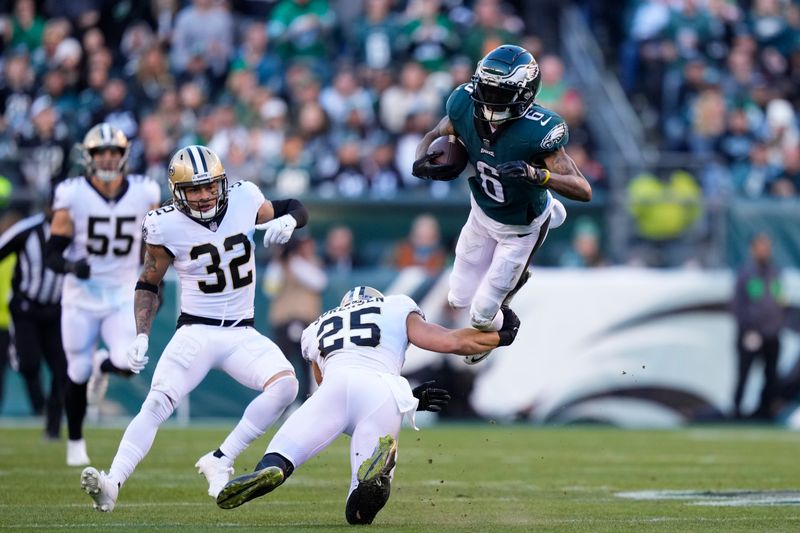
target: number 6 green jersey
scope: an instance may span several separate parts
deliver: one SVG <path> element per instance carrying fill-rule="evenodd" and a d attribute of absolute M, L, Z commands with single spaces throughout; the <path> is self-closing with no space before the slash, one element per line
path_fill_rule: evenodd
<path fill-rule="evenodd" d="M 559 115 L 534 103 L 523 117 L 501 124 L 495 132 L 490 132 L 485 122 L 478 121 L 474 116 L 473 109 L 474 104 L 470 97 L 472 85 L 468 83 L 457 87 L 449 97 L 446 106 L 447 114 L 458 136 L 466 147 L 470 162 L 476 170 L 476 175 L 469 178 L 469 185 L 476 202 L 487 216 L 502 224 L 513 225 L 528 225 L 546 209 L 548 194 L 547 189 L 519 179 L 502 178 L 496 170 L 497 165 L 505 162 L 522 160 L 532 165 L 541 165 L 544 157 L 566 145 L 568 138 L 567 125 Z"/>

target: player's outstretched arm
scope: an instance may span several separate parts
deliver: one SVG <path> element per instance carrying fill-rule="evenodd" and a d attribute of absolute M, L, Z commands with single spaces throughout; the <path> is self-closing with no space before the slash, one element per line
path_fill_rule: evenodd
<path fill-rule="evenodd" d="M 515 313 L 508 308 L 503 308 L 504 318 L 503 326 L 500 331 L 482 331 L 472 328 L 465 328 L 454 330 L 445 328 L 439 325 L 427 322 L 419 313 L 410 313 L 407 318 L 407 329 L 409 341 L 416 346 L 430 351 L 467 356 L 487 351 L 497 347 L 511 344 L 515 338 L 520 324 L 519 320 Z"/>
<path fill-rule="evenodd" d="M 255 229 L 265 230 L 263 243 L 266 248 L 272 244 L 285 244 L 290 238 L 295 228 L 302 228 L 308 221 L 308 211 L 300 201 L 295 199 L 271 201 L 266 200 L 258 210 Z"/>

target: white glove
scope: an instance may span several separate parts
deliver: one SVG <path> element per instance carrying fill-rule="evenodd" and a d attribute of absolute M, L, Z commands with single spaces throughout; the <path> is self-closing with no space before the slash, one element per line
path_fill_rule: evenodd
<path fill-rule="evenodd" d="M 265 223 L 256 225 L 255 228 L 261 230 L 265 230 L 263 241 L 264 247 L 268 247 L 272 244 L 284 244 L 288 242 L 297 224 L 297 222 L 293 216 L 287 214 L 269 221 Z"/>
<path fill-rule="evenodd" d="M 144 334 L 139 334 L 127 350 L 127 357 L 130 370 L 135 374 L 139 374 L 146 366 L 149 360 L 146 354 L 148 349 L 149 343 L 148 335 Z"/>

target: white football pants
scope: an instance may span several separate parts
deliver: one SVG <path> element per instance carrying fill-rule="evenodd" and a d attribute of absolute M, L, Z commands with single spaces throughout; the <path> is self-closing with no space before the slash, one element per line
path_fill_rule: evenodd
<path fill-rule="evenodd" d="M 129 369 L 126 352 L 136 336 L 136 331 L 132 300 L 115 308 L 99 311 L 89 310 L 68 305 L 63 306 L 61 316 L 62 341 L 68 365 L 67 372 L 70 380 L 77 384 L 82 384 L 87 382 L 92 372 L 92 363 L 93 355 L 101 338 L 109 350 L 110 358 L 115 367 Z"/>
<path fill-rule="evenodd" d="M 504 235 L 491 230 L 480 223 L 472 210 L 461 232 L 456 245 L 456 256 L 450 277 L 449 304 L 456 308 L 470 307 L 470 319 L 473 326 L 480 327 L 488 327 L 499 310 L 503 301 L 516 285 L 536 250 L 544 241 L 547 235 L 547 223 L 524 235 Z"/>
<path fill-rule="evenodd" d="M 151 390 L 163 392 L 176 405 L 203 380 L 212 368 L 218 368 L 246 387 L 260 391 L 271 377 L 284 370 L 295 371 L 276 344 L 252 327 L 224 327 L 194 324 L 179 328 L 161 355 L 153 375 Z"/>
<path fill-rule="evenodd" d="M 332 369 L 326 374 L 318 390 L 287 419 L 268 445 L 266 453 L 278 453 L 290 460 L 297 469 L 310 458 L 321 452 L 342 433 L 352 436 L 350 451 L 351 469 L 351 482 L 348 495 L 358 486 L 357 473 L 362 463 L 372 455 L 380 437 L 391 435 L 397 440 L 400 431 L 402 416 L 394 396 L 387 383 L 375 371 L 351 368 Z"/>

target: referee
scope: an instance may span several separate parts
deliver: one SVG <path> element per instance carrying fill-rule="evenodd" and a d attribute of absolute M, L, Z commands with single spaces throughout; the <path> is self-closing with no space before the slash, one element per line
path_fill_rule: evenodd
<path fill-rule="evenodd" d="M 66 359 L 61 340 L 60 301 L 63 276 L 44 266 L 44 249 L 49 233 L 49 218 L 44 212 L 21 220 L 0 235 L 0 260 L 13 253 L 18 255 L 12 282 L 12 296 L 9 306 L 12 318 L 14 342 L 19 363 L 19 371 L 25 381 L 34 411 L 39 412 L 45 409 L 46 419 L 45 433 L 46 439 L 59 439 L 63 405 L 63 398 L 66 379 Z M 42 358 L 48 363 L 52 377 L 50 393 L 45 403 L 41 388 L 40 371 Z"/>

